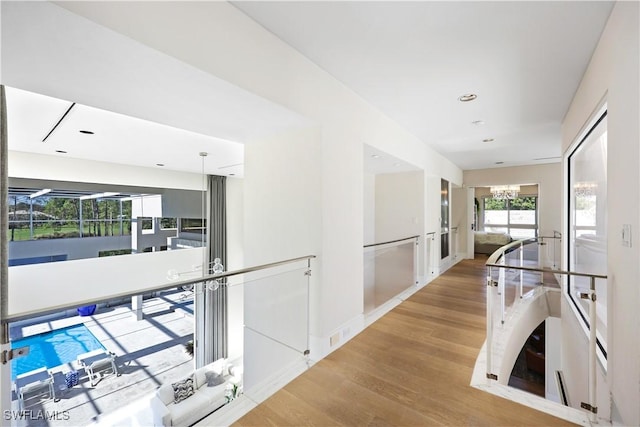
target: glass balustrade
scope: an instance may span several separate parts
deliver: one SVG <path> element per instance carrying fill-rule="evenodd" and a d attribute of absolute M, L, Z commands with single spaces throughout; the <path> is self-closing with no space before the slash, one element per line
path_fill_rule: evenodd
<path fill-rule="evenodd" d="M 417 284 L 417 246 L 418 238 L 415 236 L 410 238 L 364 246 L 364 313 L 368 314 L 408 289 Z"/>

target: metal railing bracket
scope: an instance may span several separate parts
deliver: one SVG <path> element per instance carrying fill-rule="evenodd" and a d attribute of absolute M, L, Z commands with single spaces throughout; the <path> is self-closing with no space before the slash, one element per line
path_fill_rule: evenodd
<path fill-rule="evenodd" d="M 582 402 L 581 403 L 581 408 L 591 412 L 595 414 L 597 414 L 598 410 L 598 408 L 588 403 Z"/>
<path fill-rule="evenodd" d="M 29 354 L 29 346 L 23 346 L 25 347 L 16 348 L 8 350 L 5 350 L 0 353 L 0 361 L 3 365 L 14 359 L 25 356 Z"/>

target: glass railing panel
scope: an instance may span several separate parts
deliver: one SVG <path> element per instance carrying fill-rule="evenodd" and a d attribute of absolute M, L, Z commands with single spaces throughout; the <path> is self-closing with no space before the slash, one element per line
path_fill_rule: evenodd
<path fill-rule="evenodd" d="M 431 278 L 435 276 L 436 261 L 435 260 L 435 232 L 431 232 L 426 234 L 425 241 L 425 250 L 426 268 L 427 276 Z"/>
<path fill-rule="evenodd" d="M 606 271 L 606 242 L 592 240 L 581 238 L 577 238 L 575 244 L 575 259 L 574 268 L 586 273 L 598 274 L 599 272 Z M 595 279 L 595 285 L 597 298 L 596 305 L 596 328 L 601 345 L 606 349 L 607 332 L 606 306 L 607 308 L 607 294 L 606 287 L 607 281 L 602 279 Z M 589 325 L 593 323 L 590 318 L 589 309 L 589 300 L 580 297 L 581 294 L 589 291 L 591 283 L 589 277 L 572 277 L 570 281 L 571 291 L 572 296 L 579 306 L 582 314 Z M 605 263 L 601 262 L 605 259 Z"/>
<path fill-rule="evenodd" d="M 265 386 L 282 372 L 306 362 L 309 348 L 309 284 L 311 271 L 305 261 L 295 266 L 286 266 L 286 271 L 279 269 L 274 271 L 245 274 L 243 283 L 230 286 L 230 291 L 242 286 L 244 297 L 244 322 L 243 383 L 244 391 L 248 394 Z"/>
<path fill-rule="evenodd" d="M 364 314 L 370 313 L 399 294 L 416 284 L 416 258 L 417 248 L 416 243 L 417 239 L 412 238 L 404 241 L 365 247 L 364 252 Z"/>

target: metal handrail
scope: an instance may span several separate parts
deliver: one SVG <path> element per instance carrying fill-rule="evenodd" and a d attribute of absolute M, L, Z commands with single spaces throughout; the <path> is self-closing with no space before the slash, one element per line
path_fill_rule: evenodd
<path fill-rule="evenodd" d="M 490 267 L 507 268 L 511 269 L 529 271 L 544 273 L 549 273 L 566 275 L 571 276 L 588 277 L 598 279 L 606 279 L 609 277 L 607 275 L 603 275 L 587 273 L 576 272 L 563 270 L 558 270 L 541 267 L 533 267 L 519 266 L 510 264 L 506 264 L 486 263 L 485 266 Z"/>
<path fill-rule="evenodd" d="M 537 242 L 540 239 L 561 239 L 561 235 L 557 236 L 555 235 L 556 231 L 554 231 L 554 236 L 541 236 L 530 238 L 525 239 L 515 240 L 499 248 L 491 254 L 486 263 L 486 265 L 495 265 L 498 260 L 505 254 L 510 252 L 520 247 L 525 244 Z"/>
<path fill-rule="evenodd" d="M 377 243 L 366 245 L 362 246 L 365 248 L 383 245 L 393 243 L 395 243 L 408 240 L 416 239 L 420 237 L 419 235 L 409 237 L 395 240 L 385 242 Z"/>
<path fill-rule="evenodd" d="M 125 292 L 104 297 L 73 302 L 73 303 L 50 307 L 45 310 L 37 310 L 9 316 L 3 315 L 0 321 L 4 328 L 8 327 L 8 323 L 36 316 L 49 314 L 70 309 L 74 309 L 80 306 L 84 306 L 96 304 L 115 299 L 123 299 L 154 292 L 158 292 L 178 287 L 191 285 L 212 280 L 217 280 L 242 274 L 249 273 L 300 261 L 307 260 L 310 266 L 310 260 L 317 257 L 314 254 L 300 257 L 244 268 L 220 273 L 210 274 L 188 279 L 168 282 L 161 285 L 157 285 L 145 288 L 138 289 L 134 292 Z"/>

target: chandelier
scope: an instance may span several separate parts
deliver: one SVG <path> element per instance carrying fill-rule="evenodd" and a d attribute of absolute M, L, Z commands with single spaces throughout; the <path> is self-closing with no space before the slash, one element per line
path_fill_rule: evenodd
<path fill-rule="evenodd" d="M 501 185 L 499 186 L 491 186 L 490 191 L 494 199 L 512 199 L 517 198 L 520 190 L 520 185 Z"/>
<path fill-rule="evenodd" d="M 590 182 L 579 182 L 574 185 L 574 192 L 576 197 L 584 198 L 589 197 L 594 195 L 597 187 L 596 183 Z"/>

